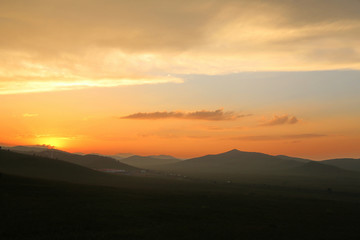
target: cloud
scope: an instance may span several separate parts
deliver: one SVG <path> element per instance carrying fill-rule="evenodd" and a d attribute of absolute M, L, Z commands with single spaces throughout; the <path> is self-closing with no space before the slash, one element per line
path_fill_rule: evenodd
<path fill-rule="evenodd" d="M 320 134 L 308 133 L 306 134 L 300 134 L 280 135 L 267 135 L 247 136 L 242 136 L 231 138 L 231 140 L 236 140 L 255 141 L 264 141 L 283 140 L 290 140 L 294 139 L 296 140 L 301 139 L 305 139 L 318 138 L 325 137 L 328 135 Z"/>
<path fill-rule="evenodd" d="M 88 80 L 76 78 L 72 80 L 57 80 L 49 81 L 45 80 L 41 81 L 28 80 L 18 81 L 0 81 L 0 95 L 4 95 L 26 93 L 33 93 L 55 91 L 59 91 L 81 89 L 99 87 L 113 87 L 135 85 L 153 84 L 168 83 L 181 83 L 184 81 L 180 78 L 172 77 L 160 77 L 156 78 L 140 78 L 104 79 Z"/>
<path fill-rule="evenodd" d="M 54 79 L 58 82 L 85 80 L 101 83 L 91 85 L 99 86 L 104 79 L 110 79 L 116 87 L 119 79 L 129 79 L 146 78 L 155 82 L 157 78 L 169 74 L 223 74 L 244 71 L 316 70 L 349 68 L 360 69 L 360 47 L 358 43 L 360 36 L 360 2 L 356 0 L 281 1 L 277 0 L 262 1 L 234 0 L 195 0 L 185 4 L 179 0 L 168 1 L 158 0 L 144 1 L 106 0 L 79 0 L 75 2 L 59 0 L 38 0 L 32 1 L 21 0 L 17 1 L 2 1 L 0 11 L 0 79 L 6 85 L 5 89 L 14 87 L 10 82 L 29 82 L 31 86 L 38 82 L 42 82 L 48 92 L 58 88 L 48 86 Z M 1 92 L 17 92 L 12 89 Z M 78 89 L 72 87 L 66 89 Z"/>
<path fill-rule="evenodd" d="M 274 115 L 272 119 L 269 120 L 264 122 L 265 123 L 260 124 L 260 126 L 273 126 L 278 125 L 291 124 L 295 124 L 299 122 L 299 121 L 295 116 L 285 115 L 280 116 Z"/>
<path fill-rule="evenodd" d="M 183 119 L 202 120 L 215 121 L 234 120 L 245 117 L 250 115 L 239 115 L 232 112 L 224 112 L 222 108 L 217 110 L 213 111 L 202 110 L 202 111 L 187 112 L 175 111 L 153 112 L 145 113 L 141 112 L 122 117 L 119 119 L 135 119 L 148 120 L 169 119 Z"/>

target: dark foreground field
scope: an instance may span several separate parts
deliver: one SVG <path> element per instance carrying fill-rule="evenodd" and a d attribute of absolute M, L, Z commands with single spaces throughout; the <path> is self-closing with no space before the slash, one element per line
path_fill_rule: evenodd
<path fill-rule="evenodd" d="M 286 189 L 280 187 L 254 186 L 201 183 L 186 183 L 178 190 L 164 184 L 153 189 L 104 187 L 100 186 L 91 186 L 32 179 L 3 175 L 0 181 L 1 191 L 1 212 L 0 239 L 7 239 L 360 239 L 360 225 L 359 220 L 360 212 L 359 195 L 355 193 L 328 192 L 324 190 Z"/>

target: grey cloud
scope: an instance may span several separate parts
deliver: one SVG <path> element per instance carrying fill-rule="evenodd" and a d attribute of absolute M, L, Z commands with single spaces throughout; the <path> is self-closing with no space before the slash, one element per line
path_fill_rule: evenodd
<path fill-rule="evenodd" d="M 291 124 L 295 124 L 299 122 L 299 120 L 294 116 L 285 115 L 279 116 L 275 115 L 273 118 L 259 125 L 262 126 L 273 126 L 278 125 Z"/>
<path fill-rule="evenodd" d="M 2 47 L 19 48 L 27 48 L 44 53 L 49 52 L 68 51 L 72 52 L 90 46 L 116 47 L 125 50 L 132 51 L 158 49 L 185 49 L 196 44 L 203 39 L 204 27 L 218 10 L 219 2 L 208 3 L 204 1 L 196 1 L 185 4 L 181 1 L 164 1 L 160 0 L 146 1 L 138 1 L 88 0 L 70 1 L 56 0 L 52 1 L 42 0 L 34 1 L 8 1 L 2 2 L 2 10 L 0 10 L 0 34 L 3 36 L 0 41 Z"/>
<path fill-rule="evenodd" d="M 225 73 L 249 70 L 273 70 L 298 68 L 304 70 L 311 69 L 322 60 L 327 69 L 342 68 L 358 68 L 360 28 L 360 2 L 355 0 L 342 1 L 338 0 L 311 0 L 297 1 L 275 0 L 264 1 L 232 0 L 197 0 L 184 2 L 179 0 L 166 1 L 162 0 L 79 0 L 75 1 L 63 0 L 20 0 L 16 1 L 2 0 L 0 10 L 0 72 L 9 73 L 6 77 L 27 79 L 37 72 L 36 77 L 42 76 L 44 67 L 50 78 L 71 75 L 94 79 L 100 74 L 107 77 L 117 77 L 132 76 L 139 77 L 151 75 L 156 72 L 161 74 L 188 73 Z M 153 55 L 150 60 L 142 55 Z M 111 55 L 118 52 L 125 55 Z M 330 48 L 339 49 L 331 52 Z"/>
<path fill-rule="evenodd" d="M 360 2 L 355 0 L 342 1 L 338 0 L 275 1 L 219 0 L 208 1 L 202 0 L 190 1 L 185 4 L 179 0 L 172 1 L 156 0 L 141 1 L 113 0 L 80 0 L 76 1 L 52 0 L 37 0 L 31 1 L 21 0 L 19 1 L 2 1 L 0 12 L 0 34 L 5 37 L 0 38 L 1 48 L 24 48 L 42 52 L 61 52 L 65 51 L 76 52 L 87 46 L 100 46 L 114 48 L 130 51 L 158 51 L 162 49 L 180 51 L 184 51 L 203 44 L 207 42 L 207 34 L 213 30 L 212 24 L 240 17 L 246 19 L 274 12 L 280 17 L 274 18 L 274 23 L 280 27 L 285 26 L 298 27 L 337 21 L 360 21 Z M 225 16 L 221 14 L 231 8 L 231 16 Z"/>
<path fill-rule="evenodd" d="M 135 119 L 147 120 L 170 119 L 184 119 L 203 120 L 216 121 L 231 120 L 235 120 L 239 118 L 245 117 L 250 115 L 239 115 L 232 112 L 225 112 L 221 109 L 213 111 L 208 111 L 206 110 L 190 112 L 170 111 L 171 112 L 166 111 L 162 112 L 148 112 L 150 113 L 142 112 L 136 113 L 121 117 L 119 119 Z"/>

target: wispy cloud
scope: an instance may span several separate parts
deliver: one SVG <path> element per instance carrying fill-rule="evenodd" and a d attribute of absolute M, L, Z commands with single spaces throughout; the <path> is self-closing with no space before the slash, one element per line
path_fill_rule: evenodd
<path fill-rule="evenodd" d="M 231 138 L 231 140 L 235 140 L 254 141 L 263 141 L 282 140 L 290 140 L 295 139 L 293 140 L 301 139 L 305 139 L 318 138 L 325 137 L 328 135 L 322 134 L 309 133 L 305 134 L 300 134 L 280 135 L 261 135 L 247 136 L 243 136 L 235 137 Z"/>
<path fill-rule="evenodd" d="M 223 109 L 218 109 L 214 111 L 209 111 L 205 110 L 190 112 L 175 111 L 151 112 L 145 113 L 147 112 L 141 112 L 121 117 L 119 119 L 135 119 L 148 120 L 169 119 L 185 119 L 200 120 L 219 121 L 230 120 L 234 120 L 245 117 L 250 115 L 240 115 L 233 112 L 224 112 Z"/>
<path fill-rule="evenodd" d="M 181 83 L 184 81 L 180 78 L 173 77 L 167 76 L 169 77 L 133 78 L 106 79 L 99 79 L 87 80 L 76 78 L 72 80 L 59 80 L 51 81 L 47 80 L 41 81 L 28 80 L 18 81 L 0 81 L 0 95 L 18 94 L 25 93 L 34 93 L 41 92 L 58 91 L 71 90 L 91 88 L 98 87 L 113 87 L 135 85 L 155 84 L 168 83 Z"/>
<path fill-rule="evenodd" d="M 261 123 L 260 126 L 273 126 L 278 125 L 291 124 L 295 124 L 299 122 L 300 121 L 296 118 L 298 117 L 288 115 L 286 114 L 287 115 L 282 115 L 280 116 L 274 115 L 272 119 L 268 120 L 265 120 L 265 122 Z"/>

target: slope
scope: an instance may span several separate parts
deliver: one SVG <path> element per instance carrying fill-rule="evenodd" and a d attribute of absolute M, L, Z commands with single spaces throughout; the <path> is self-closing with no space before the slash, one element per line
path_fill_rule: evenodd
<path fill-rule="evenodd" d="M 180 162 L 181 160 L 174 158 L 161 158 L 147 157 L 135 155 L 124 159 L 119 160 L 120 162 L 133 166 L 141 168 L 145 168 L 150 169 L 155 168 L 158 166 Z"/>
<path fill-rule="evenodd" d="M 347 170 L 360 172 L 360 159 L 344 158 L 342 159 L 332 159 L 321 161 L 321 163 L 332 166 L 334 166 Z"/>
<path fill-rule="evenodd" d="M 107 178 L 108 175 L 103 173 L 74 164 L 68 162 L 42 157 L 23 154 L 4 150 L 0 150 L 0 172 L 7 174 L 45 179 L 65 181 L 77 183 L 81 183 L 96 184 L 100 181 L 102 181 Z"/>
<path fill-rule="evenodd" d="M 59 150 L 53 149 L 47 149 L 40 152 L 32 152 L 31 150 L 25 151 L 26 150 L 23 146 L 21 153 L 24 153 L 43 157 L 52 158 L 69 162 L 83 166 L 88 168 L 97 169 L 114 169 L 130 171 L 134 171 L 139 169 L 120 162 L 114 159 L 109 157 L 92 154 L 82 155 L 74 154 Z"/>
<path fill-rule="evenodd" d="M 235 149 L 224 153 L 213 155 L 208 155 L 179 162 L 160 167 L 164 170 L 187 172 L 191 173 L 195 173 L 193 172 L 209 174 L 215 173 L 234 174 L 253 174 L 273 172 L 277 172 L 303 165 L 303 163 L 296 161 L 287 159 L 283 159 L 273 156 L 261 153 L 251 152 L 244 152 Z"/>

